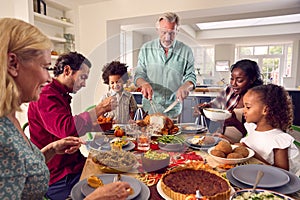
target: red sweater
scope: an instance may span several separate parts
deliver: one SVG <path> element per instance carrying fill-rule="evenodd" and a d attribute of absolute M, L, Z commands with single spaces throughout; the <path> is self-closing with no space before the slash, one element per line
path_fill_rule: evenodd
<path fill-rule="evenodd" d="M 92 122 L 88 112 L 84 112 L 78 115 L 72 116 L 72 113 L 70 105 L 72 97 L 68 94 L 67 89 L 56 80 L 54 78 L 53 81 L 43 88 L 38 101 L 29 103 L 28 115 L 30 135 L 31 141 L 40 149 L 52 142 L 68 136 L 81 136 L 92 129 Z M 50 180 L 49 185 L 50 185 L 60 180 L 68 174 L 81 172 L 85 163 L 85 159 L 81 154 L 79 150 L 76 153 L 72 154 L 55 155 L 47 164 L 50 172 Z"/>

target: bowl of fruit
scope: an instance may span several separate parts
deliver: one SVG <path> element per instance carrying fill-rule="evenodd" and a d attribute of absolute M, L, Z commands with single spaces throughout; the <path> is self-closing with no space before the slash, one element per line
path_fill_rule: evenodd
<path fill-rule="evenodd" d="M 112 118 L 109 117 L 99 116 L 97 120 L 97 122 L 100 126 L 103 132 L 107 131 L 112 129 Z"/>

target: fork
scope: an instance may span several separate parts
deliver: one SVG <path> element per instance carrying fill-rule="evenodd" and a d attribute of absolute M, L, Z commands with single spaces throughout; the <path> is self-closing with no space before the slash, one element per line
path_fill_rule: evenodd
<path fill-rule="evenodd" d="M 113 182 L 120 182 L 121 180 L 121 174 L 116 174 L 113 180 Z"/>
<path fill-rule="evenodd" d="M 155 105 L 152 100 L 153 99 L 149 100 L 151 107 L 154 113 L 158 113 L 158 111 Z"/>

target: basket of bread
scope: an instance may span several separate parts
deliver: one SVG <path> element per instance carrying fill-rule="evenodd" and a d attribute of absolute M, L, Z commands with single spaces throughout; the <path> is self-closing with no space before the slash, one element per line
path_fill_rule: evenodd
<path fill-rule="evenodd" d="M 213 159 L 222 164 L 236 164 L 245 162 L 254 156 L 254 151 L 244 146 L 231 145 L 229 142 L 222 140 L 215 146 L 208 149 L 208 153 Z"/>

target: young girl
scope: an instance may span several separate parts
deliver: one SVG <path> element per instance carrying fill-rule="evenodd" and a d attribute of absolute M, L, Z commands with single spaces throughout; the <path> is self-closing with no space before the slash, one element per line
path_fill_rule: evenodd
<path fill-rule="evenodd" d="M 133 95 L 131 93 L 124 90 L 123 86 L 127 81 L 129 79 L 127 71 L 127 65 L 118 61 L 112 61 L 112 62 L 105 65 L 102 71 L 103 71 L 102 77 L 104 81 L 104 84 L 108 84 L 109 86 L 109 91 L 104 97 L 104 98 L 110 96 L 116 96 L 118 100 L 118 105 L 116 109 L 108 113 L 107 112 L 108 117 L 112 117 L 114 119 L 114 123 L 128 123 L 129 119 L 133 119 L 135 113 L 137 109 L 137 104 L 135 100 Z"/>
<path fill-rule="evenodd" d="M 243 103 L 244 101 L 244 114 L 246 122 L 245 124 L 248 134 L 245 138 L 241 139 L 241 143 L 242 143 L 252 149 L 256 152 L 255 157 L 264 162 L 271 165 L 288 170 L 295 173 L 299 170 L 300 165 L 295 163 L 299 161 L 299 151 L 293 142 L 294 138 L 285 132 L 291 127 L 293 119 L 293 115 L 292 102 L 290 97 L 284 88 L 280 86 L 272 84 L 264 85 L 251 88 L 244 96 Z"/>

